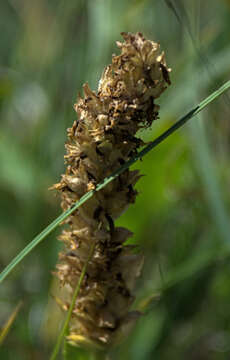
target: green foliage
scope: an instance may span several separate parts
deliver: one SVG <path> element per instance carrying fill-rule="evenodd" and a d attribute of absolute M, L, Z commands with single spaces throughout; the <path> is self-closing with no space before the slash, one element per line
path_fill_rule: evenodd
<path fill-rule="evenodd" d="M 83 82 L 87 81 L 95 89 L 104 65 L 110 62 L 110 54 L 115 51 L 114 42 L 122 31 L 141 31 L 148 37 L 160 42 L 166 53 L 167 62 L 172 68 L 172 84 L 161 100 L 160 120 L 153 124 L 152 131 L 139 134 L 147 141 L 155 137 L 175 122 L 179 115 L 185 113 L 229 78 L 229 19 L 230 1 L 190 2 L 175 1 L 123 0 L 33 1 L 25 0 L 21 2 L 9 0 L 0 3 L 1 22 L 0 99 L 0 186 L 1 206 L 0 229 L 0 261 L 2 270 L 27 243 L 57 216 L 59 203 L 53 194 L 46 189 L 59 179 L 64 167 L 63 159 L 66 130 L 75 118 L 73 104 Z M 228 245 L 230 200 L 229 193 L 229 96 L 226 95 L 202 113 L 202 121 L 193 119 L 192 124 L 170 138 L 136 165 L 145 175 L 138 184 L 139 196 L 136 204 L 129 209 L 119 221 L 134 232 L 133 242 L 139 245 L 145 254 L 146 264 L 139 286 L 137 303 L 160 292 L 160 298 L 140 320 L 130 337 L 110 354 L 112 359 L 189 359 L 228 359 L 230 350 L 229 325 L 230 321 Z M 56 263 L 59 244 L 56 240 L 57 231 L 40 245 L 0 286 L 0 328 L 22 298 L 26 305 L 18 315 L 0 350 L 0 357 L 6 360 L 48 359 L 60 329 L 62 315 L 52 298 L 55 293 L 55 285 L 51 275 Z M 77 349 L 77 354 L 67 356 L 71 359 L 89 359 L 91 354 Z M 166 3 L 175 3 L 176 15 Z"/>

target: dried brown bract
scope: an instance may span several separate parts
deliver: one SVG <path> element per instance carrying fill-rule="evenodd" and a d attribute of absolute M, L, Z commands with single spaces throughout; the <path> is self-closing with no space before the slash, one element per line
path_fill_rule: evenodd
<path fill-rule="evenodd" d="M 169 70 L 166 65 L 164 56 L 157 43 L 147 40 L 140 34 L 121 33 L 125 42 L 116 42 L 122 53 L 112 58 L 112 64 L 107 66 L 100 80 L 97 94 L 84 84 L 84 98 L 79 98 L 75 108 L 79 118 L 68 131 L 65 160 L 67 164 L 67 169 L 60 182 L 52 187 L 60 191 L 62 200 L 61 205 L 63 210 L 67 210 L 83 195 L 133 156 L 144 142 L 135 136 L 139 129 L 150 126 L 158 116 L 159 106 L 155 104 L 155 99 L 160 96 L 170 82 L 169 77 Z M 140 176 L 138 171 L 126 171 L 85 203 L 66 220 L 67 227 L 59 238 L 65 243 L 65 249 L 60 255 L 60 262 L 57 266 L 57 275 L 64 289 L 66 302 L 64 307 L 67 309 L 92 244 L 95 243 L 95 251 L 88 265 L 87 270 L 72 316 L 69 340 L 75 344 L 88 343 L 105 346 L 114 344 L 137 318 L 138 313 L 128 311 L 134 299 L 132 292 L 143 263 L 143 257 L 133 253 L 133 246 L 123 244 L 132 234 L 128 229 L 114 226 L 114 220 L 121 215 L 130 203 L 134 203 L 137 193 L 134 187 Z"/>

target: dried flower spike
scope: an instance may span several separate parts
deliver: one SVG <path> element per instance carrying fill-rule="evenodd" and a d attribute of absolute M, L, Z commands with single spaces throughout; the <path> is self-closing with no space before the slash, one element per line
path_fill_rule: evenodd
<path fill-rule="evenodd" d="M 170 82 L 168 69 L 165 62 L 164 53 L 161 53 L 158 44 L 145 39 L 141 34 L 122 33 L 125 42 L 116 42 L 122 53 L 112 58 L 112 64 L 107 66 L 100 80 L 97 94 L 91 90 L 87 84 L 84 85 L 84 98 L 79 98 L 75 108 L 79 118 L 68 131 L 65 160 L 67 164 L 67 169 L 60 182 L 52 187 L 60 191 L 62 200 L 61 205 L 63 210 L 67 210 L 83 195 L 133 156 L 144 142 L 135 136 L 139 129 L 150 126 L 158 116 L 159 106 L 155 104 L 155 99 L 160 96 Z M 60 262 L 57 266 L 57 274 L 65 294 L 65 309 L 67 309 L 92 243 L 96 244 L 94 253 L 88 265 L 86 274 L 72 315 L 69 341 L 76 344 L 94 344 L 102 347 L 115 344 L 136 319 L 139 313 L 128 311 L 134 299 L 132 292 L 136 279 L 139 275 L 143 264 L 143 256 L 133 253 L 133 246 L 123 244 L 133 234 L 124 228 L 114 226 L 114 220 L 121 215 L 130 203 L 134 203 L 137 193 L 133 188 L 140 176 L 138 172 L 127 170 L 83 205 L 66 220 L 68 226 L 62 233 L 59 239 L 65 243 L 65 249 L 60 255 Z"/>

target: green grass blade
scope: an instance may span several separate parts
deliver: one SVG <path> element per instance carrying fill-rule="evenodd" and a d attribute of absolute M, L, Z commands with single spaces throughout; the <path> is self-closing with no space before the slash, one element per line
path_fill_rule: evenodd
<path fill-rule="evenodd" d="M 29 254 L 34 248 L 52 232 L 59 224 L 63 221 L 75 210 L 80 206 L 89 198 L 93 195 L 89 193 L 86 193 L 75 205 L 75 206 L 69 209 L 63 213 L 59 216 L 51 223 L 39 234 L 15 257 L 1 273 L 0 276 L 0 283 L 4 280 L 7 275 L 13 270 L 15 266 L 21 262 L 25 256 Z"/>
<path fill-rule="evenodd" d="M 2 328 L 0 332 L 0 347 L 3 344 L 5 339 L 9 332 L 17 316 L 23 304 L 22 300 L 21 302 L 20 300 L 16 307 L 10 315 L 6 322 Z"/>
<path fill-rule="evenodd" d="M 80 290 L 80 288 L 86 272 L 88 264 L 93 254 L 95 246 L 94 242 L 91 246 L 89 255 L 84 265 L 78 282 L 73 295 L 71 304 L 68 311 L 64 324 L 60 333 L 59 334 L 58 338 L 53 351 L 51 355 L 50 360 L 55 360 L 60 350 L 61 345 L 64 338 L 67 335 L 69 323 L 76 300 Z"/>
<path fill-rule="evenodd" d="M 8 274 L 12 271 L 17 264 L 21 262 L 26 255 L 30 253 L 35 246 L 36 246 L 43 240 L 63 221 L 79 207 L 89 199 L 92 197 L 95 192 L 100 190 L 117 177 L 137 161 L 143 157 L 163 141 L 169 136 L 181 127 L 190 119 L 195 116 L 201 111 L 208 105 L 216 99 L 227 90 L 230 88 L 230 80 L 202 101 L 194 108 L 161 135 L 151 142 L 141 151 L 117 170 L 104 180 L 95 187 L 95 189 L 88 192 L 84 195 L 82 197 L 74 206 L 63 213 L 57 218 L 28 244 L 10 263 L 2 272 L 0 275 L 0 283 L 5 279 Z"/>

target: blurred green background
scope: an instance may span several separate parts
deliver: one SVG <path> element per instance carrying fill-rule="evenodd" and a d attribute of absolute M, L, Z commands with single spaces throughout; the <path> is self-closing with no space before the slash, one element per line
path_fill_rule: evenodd
<path fill-rule="evenodd" d="M 76 117 L 73 107 L 77 94 L 86 80 L 95 90 L 103 69 L 111 60 L 111 54 L 117 51 L 115 41 L 121 40 L 120 31 L 142 32 L 147 37 L 160 43 L 172 72 L 172 84 L 159 101 L 161 119 L 154 123 L 151 130 L 139 134 L 147 141 L 154 138 L 230 77 L 230 1 L 109 0 L 3 0 L 0 4 L 0 193 L 0 268 L 4 268 L 17 253 L 60 213 L 59 200 L 48 188 L 57 181 L 64 170 L 64 144 L 66 140 L 66 128 L 70 126 Z M 221 360 L 230 358 L 230 197 L 229 193 L 230 177 L 229 157 L 230 143 L 230 94 L 223 96 L 197 117 L 135 165 L 145 175 L 138 183 L 139 196 L 135 205 L 131 206 L 118 222 L 135 233 L 132 242 L 138 244 L 146 259 L 143 274 L 138 282 L 136 306 L 146 310 L 131 335 L 118 347 L 111 352 L 111 359 L 158 360 L 184 359 L 189 360 Z M 4 360 L 27 360 L 48 359 L 60 328 L 62 315 L 52 296 L 57 288 L 52 276 L 61 244 L 55 239 L 61 229 L 57 229 L 24 260 L 0 286 L 0 325 L 1 329 L 21 299 L 23 304 L 0 350 L 0 358 Z M 89 359 L 89 353 L 68 347 L 68 359 Z"/>

